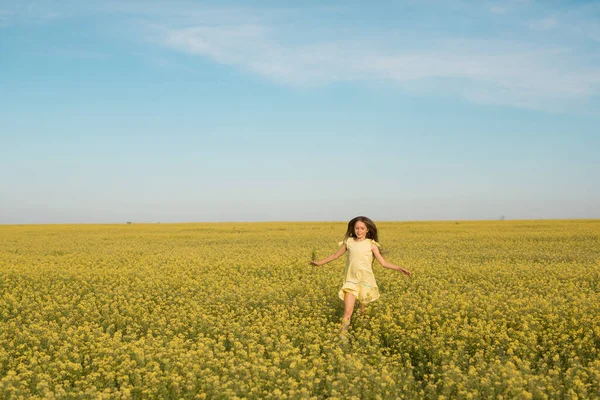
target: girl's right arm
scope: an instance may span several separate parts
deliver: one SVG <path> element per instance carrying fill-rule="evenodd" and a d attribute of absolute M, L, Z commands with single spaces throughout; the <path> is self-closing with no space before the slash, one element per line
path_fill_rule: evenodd
<path fill-rule="evenodd" d="M 345 242 L 335 253 L 321 260 L 317 261 L 310 261 L 310 264 L 316 266 L 321 266 L 330 262 L 338 258 L 346 252 L 347 248 Z"/>

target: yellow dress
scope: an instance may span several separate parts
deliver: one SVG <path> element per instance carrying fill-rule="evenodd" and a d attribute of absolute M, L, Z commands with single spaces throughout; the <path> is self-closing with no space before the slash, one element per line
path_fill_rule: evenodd
<path fill-rule="evenodd" d="M 362 241 L 356 241 L 351 236 L 339 244 L 345 244 L 348 252 L 346 267 L 344 271 L 344 282 L 342 287 L 339 292 L 340 299 L 344 300 L 345 293 L 352 293 L 359 302 L 366 304 L 375 300 L 380 296 L 377 284 L 372 270 L 373 254 L 371 250 L 371 245 L 374 244 L 378 247 L 382 247 L 374 240 L 370 239 L 366 239 Z"/>

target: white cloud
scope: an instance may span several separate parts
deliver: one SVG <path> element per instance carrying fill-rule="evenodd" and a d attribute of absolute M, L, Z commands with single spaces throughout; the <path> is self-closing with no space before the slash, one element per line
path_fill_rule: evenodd
<path fill-rule="evenodd" d="M 550 47 L 542 48 L 517 42 L 494 40 L 450 40 L 441 42 L 435 47 L 418 51 L 410 51 L 399 48 L 384 49 L 368 42 L 328 41 L 305 45 L 287 45 L 277 40 L 277 33 L 274 29 L 257 24 L 233 26 L 198 26 L 190 28 L 164 28 L 162 44 L 177 50 L 210 58 L 218 62 L 252 71 L 281 84 L 298 85 L 321 85 L 339 81 L 360 81 L 364 82 L 386 80 L 396 82 L 399 88 L 408 87 L 412 90 L 418 90 L 419 84 L 426 90 L 431 90 L 430 80 L 451 80 L 440 87 L 477 102 L 506 104 L 519 107 L 555 109 L 560 102 L 592 97 L 600 94 L 600 71 L 596 68 L 587 68 L 578 63 L 577 55 L 568 49 Z M 453 80 L 469 83 L 456 86 L 451 85 Z M 548 108 L 545 103 L 553 103 Z"/>
<path fill-rule="evenodd" d="M 472 101 L 551 110 L 555 110 L 574 101 L 585 101 L 600 96 L 599 60 L 587 48 L 583 40 L 595 43 L 600 39 L 600 26 L 596 20 L 600 7 L 554 9 L 516 0 L 498 1 L 479 9 L 459 4 L 458 8 L 470 18 L 489 19 L 511 35 L 504 35 L 485 31 L 467 32 L 451 26 L 445 30 L 422 30 L 418 24 L 412 28 L 403 26 L 374 29 L 368 22 L 349 24 L 328 18 L 339 12 L 323 8 L 278 8 L 264 9 L 209 7 L 186 1 L 140 3 L 128 1 L 108 1 L 89 5 L 88 13 L 109 15 L 128 26 L 123 32 L 140 35 L 140 27 L 150 44 L 209 59 L 215 62 L 252 72 L 283 85 L 316 86 L 339 82 L 390 82 L 401 90 L 431 92 L 462 96 Z M 38 19 L 83 14 L 82 6 L 74 3 L 71 8 L 56 12 L 48 9 L 30 10 Z M 162 56 L 148 58 L 155 64 L 171 68 L 177 65 Z M 12 11 L 0 11 L 0 26 L 5 16 L 13 17 Z M 320 15 L 326 27 L 314 23 L 314 15 Z M 506 15 L 501 18 L 490 16 L 489 12 Z M 490 39 L 473 39 L 481 35 Z"/>

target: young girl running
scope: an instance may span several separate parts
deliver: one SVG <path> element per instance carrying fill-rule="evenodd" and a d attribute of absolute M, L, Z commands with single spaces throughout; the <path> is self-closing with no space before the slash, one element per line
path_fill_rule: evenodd
<path fill-rule="evenodd" d="M 371 219 L 363 216 L 358 216 L 349 221 L 344 241 L 339 243 L 340 247 L 335 253 L 321 260 L 311 261 L 311 265 L 320 266 L 326 264 L 338 258 L 348 250 L 348 256 L 344 276 L 344 283 L 339 292 L 340 299 L 344 301 L 345 306 L 341 329 L 343 333 L 348 330 L 356 299 L 360 304 L 362 313 L 365 305 L 379 298 L 379 292 L 372 269 L 373 255 L 383 267 L 397 270 L 411 277 L 411 272 L 404 268 L 388 262 L 382 257 L 379 248 L 377 228 Z"/>

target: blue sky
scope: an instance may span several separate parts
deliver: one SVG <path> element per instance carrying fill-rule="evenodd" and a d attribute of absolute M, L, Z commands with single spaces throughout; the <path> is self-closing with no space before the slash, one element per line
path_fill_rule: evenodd
<path fill-rule="evenodd" d="M 600 1 L 391 1 L 387 2 L 165 1 L 0 1 L 0 224 L 236 221 L 316 221 L 347 220 L 362 214 L 377 220 L 469 220 L 492 219 L 600 218 Z"/>

